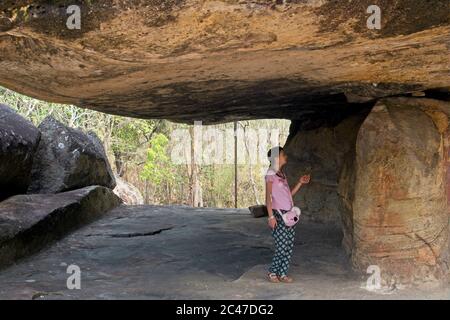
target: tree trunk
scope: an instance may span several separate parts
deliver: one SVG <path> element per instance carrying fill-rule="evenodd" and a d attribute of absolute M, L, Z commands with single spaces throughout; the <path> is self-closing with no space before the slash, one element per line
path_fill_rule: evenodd
<path fill-rule="evenodd" d="M 193 135 L 194 130 L 195 129 L 191 128 L 191 137 L 193 137 L 191 140 L 191 162 L 190 183 L 191 207 L 202 207 L 203 203 L 201 185 L 199 177 L 199 165 L 195 161 L 195 155 L 194 151 L 195 141 L 194 143 L 195 138 Z"/>
<path fill-rule="evenodd" d="M 253 168 L 251 158 L 250 150 L 249 150 L 247 138 L 246 133 L 246 126 L 243 126 L 244 134 L 244 144 L 248 155 L 249 163 L 249 176 L 252 189 L 256 204 L 259 205 L 260 203 L 258 195 L 257 187 L 254 179 L 253 172 Z"/>

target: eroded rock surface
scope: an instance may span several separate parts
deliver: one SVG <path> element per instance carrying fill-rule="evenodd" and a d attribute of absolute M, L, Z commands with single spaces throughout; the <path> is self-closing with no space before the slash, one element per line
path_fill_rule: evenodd
<path fill-rule="evenodd" d="M 449 44 L 450 40 L 449 2 L 445 0 L 426 1 L 418 0 L 376 0 L 382 11 L 382 30 L 368 30 L 366 9 L 374 3 L 370 0 L 335 1 L 327 0 L 295 0 L 282 2 L 269 0 L 216 0 L 156 0 L 151 2 L 132 0 L 81 1 L 81 30 L 70 30 L 65 26 L 69 15 L 66 11 L 73 1 L 63 0 L 56 4 L 43 0 L 3 1 L 0 8 L 0 84 L 16 91 L 45 100 L 71 104 L 115 114 L 149 118 L 163 118 L 181 121 L 223 122 L 238 119 L 272 118 L 276 117 L 298 119 L 342 105 L 345 101 L 361 102 L 397 94 L 407 94 L 418 90 L 439 89 L 448 93 L 450 82 Z"/>
<path fill-rule="evenodd" d="M 92 221 L 121 203 L 120 199 L 109 189 L 97 186 L 93 186 L 73 191 L 52 195 L 20 195 L 12 197 L 0 203 L 0 267 L 6 266 L 21 258 L 37 251 L 57 240 L 76 228 Z"/>
<path fill-rule="evenodd" d="M 352 116 L 340 114 L 338 118 L 330 122 L 308 123 L 301 121 L 293 122 L 290 135 L 285 147 L 289 158 L 286 170 L 290 182 L 293 186 L 302 174 L 312 174 L 312 180 L 308 185 L 303 187 L 294 199 L 295 204 L 301 208 L 304 215 L 315 221 L 324 222 L 330 222 L 340 225 L 344 210 L 341 200 L 338 194 L 338 184 L 341 172 L 346 161 L 347 154 L 355 149 L 356 137 L 361 125 L 370 110 L 370 104 L 358 107 Z"/>
<path fill-rule="evenodd" d="M 39 126 L 42 135 L 34 161 L 32 171 L 32 182 L 27 193 L 54 193 L 77 189 L 93 185 L 101 185 L 112 189 L 116 186 L 114 175 L 112 171 L 101 142 L 94 133 L 85 134 L 79 130 L 67 127 L 49 115 Z"/>
<path fill-rule="evenodd" d="M 0 201 L 9 196 L 21 193 L 25 193 L 30 183 L 30 175 L 33 162 L 33 158 L 40 139 L 40 132 L 33 124 L 19 115 L 6 105 L 0 104 Z"/>
<path fill-rule="evenodd" d="M 448 132 L 450 103 L 426 99 L 412 99 L 400 98 L 382 100 L 374 108 L 362 125 L 358 134 L 354 167 L 354 186 L 353 195 L 346 198 L 352 200 L 353 216 L 348 218 L 353 231 L 352 239 L 349 231 L 346 241 L 351 243 L 353 265 L 364 273 L 369 264 L 381 267 L 382 279 L 387 286 L 413 282 L 430 283 L 444 281 L 448 274 L 449 213 L 447 203 L 447 186 Z"/>

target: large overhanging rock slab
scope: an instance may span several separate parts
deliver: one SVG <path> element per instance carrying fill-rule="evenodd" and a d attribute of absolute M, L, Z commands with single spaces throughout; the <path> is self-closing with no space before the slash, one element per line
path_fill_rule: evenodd
<path fill-rule="evenodd" d="M 388 1 L 357 0 L 343 1 L 319 0 L 294 0 L 290 1 L 254 0 L 157 0 L 153 1 L 115 0 L 81 1 L 81 30 L 67 28 L 69 1 L 22 0 L 2 2 L 0 8 L 0 84 L 19 92 L 45 100 L 76 105 L 114 114 L 147 118 L 164 118 L 180 121 L 202 120 L 206 122 L 220 122 L 239 119 L 283 117 L 295 119 L 344 104 L 348 100 L 352 102 L 366 102 L 372 99 L 422 90 L 437 89 L 447 92 L 450 85 L 449 45 L 450 41 L 449 1 L 396 0 Z M 375 1 L 381 8 L 381 30 L 367 28 L 368 8 Z"/>
<path fill-rule="evenodd" d="M 94 220 L 103 214 L 118 206 L 121 202 L 110 189 L 97 186 L 93 186 L 77 190 L 53 195 L 20 195 L 12 197 L 0 203 L 0 267 L 6 266 L 25 256 L 33 253 L 56 240 L 61 238 L 69 232 L 81 226 Z"/>

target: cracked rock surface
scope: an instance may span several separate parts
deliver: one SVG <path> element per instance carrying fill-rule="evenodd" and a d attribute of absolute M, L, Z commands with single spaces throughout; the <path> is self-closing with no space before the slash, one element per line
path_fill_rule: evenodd
<path fill-rule="evenodd" d="M 77 231 L 44 251 L 0 272 L 0 298 L 5 299 L 196 299 L 222 298 L 231 299 L 316 299 L 320 298 L 341 299 L 388 299 L 405 298 L 420 299 L 449 297 L 448 289 L 437 289 L 430 291 L 415 289 L 394 290 L 375 293 L 365 290 L 366 276 L 361 277 L 352 273 L 340 243 L 342 233 L 334 226 L 302 221 L 298 227 L 291 274 L 298 282 L 288 285 L 272 285 L 265 280 L 265 271 L 272 255 L 272 241 L 265 219 L 253 219 L 247 210 L 215 209 L 198 209 L 183 207 L 134 206 L 120 206 L 95 222 Z M 75 264 L 81 268 L 81 290 L 68 290 L 66 286 L 68 266 Z"/>

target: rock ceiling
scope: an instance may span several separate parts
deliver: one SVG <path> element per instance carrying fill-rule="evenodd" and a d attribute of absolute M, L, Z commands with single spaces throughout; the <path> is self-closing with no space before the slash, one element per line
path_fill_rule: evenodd
<path fill-rule="evenodd" d="M 144 1 L 120 0 L 79 1 L 81 12 L 81 29 L 67 29 L 67 8 L 73 1 L 24 1 L 1 1 L 0 10 L 0 85 L 42 100 L 70 104 L 114 114 L 144 118 L 162 118 L 184 122 L 199 120 L 209 123 L 231 121 L 237 119 L 278 118 L 298 119 L 334 114 L 336 110 L 350 108 L 348 103 L 368 102 L 385 96 L 437 93 L 448 95 L 450 84 L 450 2 L 446 0 L 425 1 L 417 0 L 371 0 L 329 1 L 325 0 L 259 1 L 157 0 Z M 380 5 L 382 26 L 380 30 L 367 29 L 367 7 L 374 2 Z"/>

